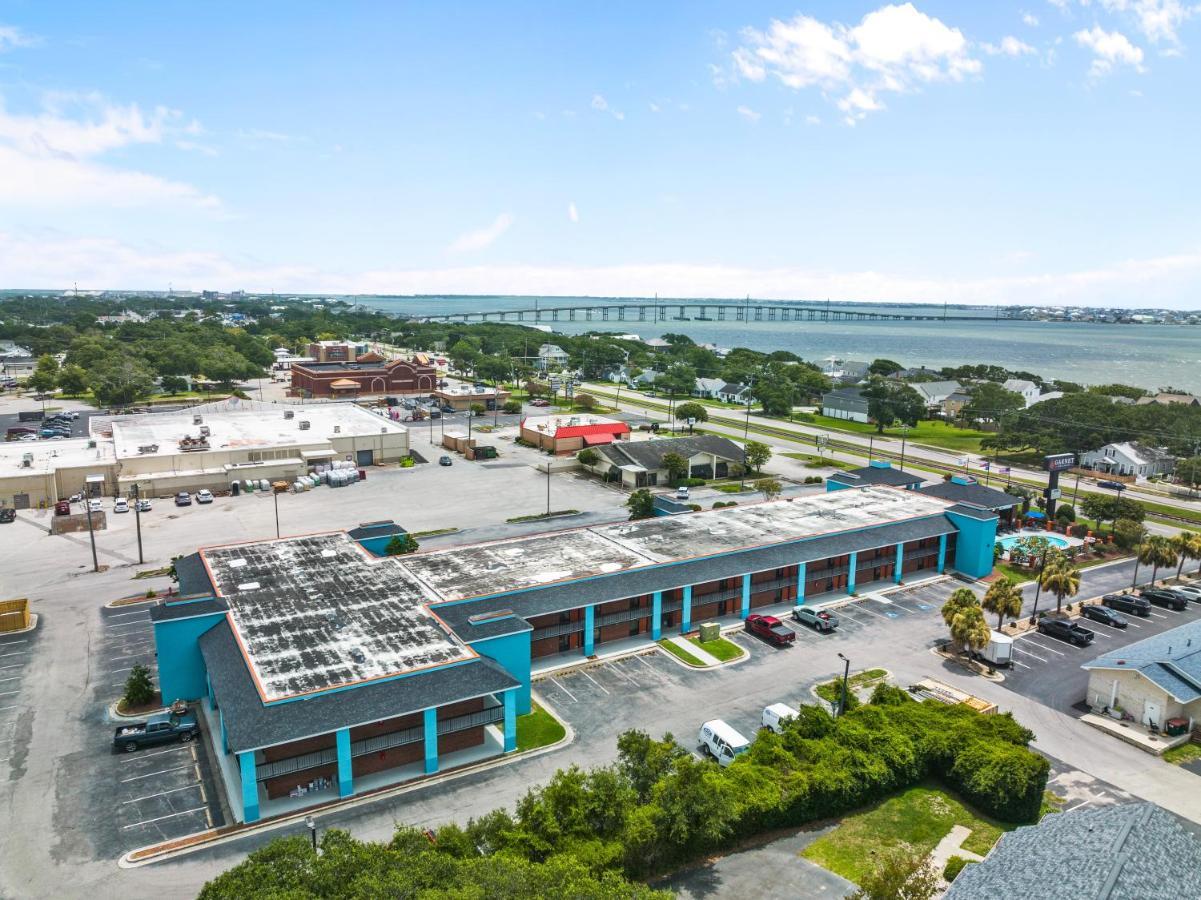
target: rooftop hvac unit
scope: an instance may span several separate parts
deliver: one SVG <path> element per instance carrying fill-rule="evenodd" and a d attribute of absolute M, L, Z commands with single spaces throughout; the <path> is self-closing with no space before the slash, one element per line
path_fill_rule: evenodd
<path fill-rule="evenodd" d="M 307 420 L 299 420 L 298 426 L 300 430 L 309 430 L 311 426 L 310 422 Z"/>
<path fill-rule="evenodd" d="M 341 432 L 341 428 L 340 425 L 334 425 L 333 428 L 333 433 L 337 434 Z"/>
<path fill-rule="evenodd" d="M 202 425 L 199 430 L 201 435 L 205 436 L 209 436 L 211 434 L 210 427 L 206 425 Z"/>
<path fill-rule="evenodd" d="M 198 425 L 202 424 L 203 420 L 202 416 L 196 413 L 193 417 L 193 424 Z"/>
<path fill-rule="evenodd" d="M 22 467 L 27 468 L 32 467 L 33 458 L 33 454 L 29 452 L 25 452 L 22 457 Z"/>
<path fill-rule="evenodd" d="M 284 410 L 284 417 L 287 421 L 294 418 L 294 410 Z"/>

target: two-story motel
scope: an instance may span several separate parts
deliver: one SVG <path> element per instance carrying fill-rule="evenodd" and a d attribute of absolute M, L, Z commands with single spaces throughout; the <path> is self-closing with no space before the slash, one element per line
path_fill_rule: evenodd
<path fill-rule="evenodd" d="M 177 561 L 182 596 L 152 609 L 163 699 L 199 699 L 235 814 L 249 821 L 515 750 L 517 717 L 529 711 L 531 667 L 548 656 L 592 656 L 600 644 L 633 638 L 658 639 L 665 630 L 691 631 L 700 621 L 782 603 L 803 603 L 950 567 L 976 579 L 991 572 L 997 516 L 989 510 L 887 486 L 870 486 L 784 500 L 575 529 L 396 557 L 380 557 L 389 533 L 379 527 L 208 548 Z"/>

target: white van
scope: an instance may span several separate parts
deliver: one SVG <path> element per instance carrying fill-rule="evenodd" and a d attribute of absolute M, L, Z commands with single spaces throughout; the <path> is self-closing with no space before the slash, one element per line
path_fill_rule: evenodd
<path fill-rule="evenodd" d="M 749 749 L 750 741 L 722 720 L 713 720 L 702 724 L 698 734 L 698 741 L 705 755 L 715 758 L 721 766 L 728 766 L 736 756 Z"/>
<path fill-rule="evenodd" d="M 783 703 L 775 703 L 763 708 L 761 719 L 761 728 L 768 729 L 778 734 L 782 733 L 788 721 L 796 717 L 796 710 Z"/>

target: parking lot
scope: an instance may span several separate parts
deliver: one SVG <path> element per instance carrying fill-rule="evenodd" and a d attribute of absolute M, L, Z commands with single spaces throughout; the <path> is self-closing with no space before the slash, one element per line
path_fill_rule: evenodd
<path fill-rule="evenodd" d="M 1122 612 L 1129 624 L 1125 630 L 1087 619 L 1078 619 L 1080 624 L 1094 632 L 1095 638 L 1090 645 L 1082 647 L 1036 632 L 1021 636 L 1014 641 L 1014 665 L 1006 674 L 1005 687 L 1062 712 L 1082 711 L 1088 684 L 1088 673 L 1079 666 L 1097 656 L 1198 619 L 1201 615 L 1201 603 L 1189 603 L 1185 610 L 1180 612 L 1152 605 L 1148 619 Z"/>
<path fill-rule="evenodd" d="M 23 774 L 29 736 L 32 725 L 32 710 L 24 700 L 23 690 L 37 637 L 36 631 L 0 638 L 0 775 L 5 780 Z"/>

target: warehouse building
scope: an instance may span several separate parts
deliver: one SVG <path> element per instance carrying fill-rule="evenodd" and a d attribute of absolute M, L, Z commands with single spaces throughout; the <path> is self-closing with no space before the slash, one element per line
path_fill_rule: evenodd
<path fill-rule="evenodd" d="M 527 443 L 556 455 L 576 452 L 587 447 L 592 447 L 608 444 L 615 440 L 629 439 L 630 427 L 626 422 L 597 415 L 547 415 L 527 417 L 520 422 L 520 438 Z"/>
<path fill-rule="evenodd" d="M 152 608 L 160 687 L 164 698 L 200 699 L 235 811 L 247 821 L 514 750 L 517 716 L 529 712 L 531 670 L 557 656 L 593 656 L 599 644 L 642 637 L 649 643 L 668 629 L 687 633 L 703 620 L 783 603 L 803 603 L 950 567 L 975 578 L 990 573 L 997 516 L 989 512 L 892 488 L 869 487 L 703 512 L 595 526 L 396 557 L 376 557 L 364 545 L 380 529 L 380 522 L 360 533 L 332 533 L 204 549 L 176 563 L 182 596 Z"/>
<path fill-rule="evenodd" d="M 292 479 L 316 464 L 345 459 L 361 466 L 397 461 L 409 453 L 408 431 L 402 425 L 351 404 L 331 403 L 309 406 L 286 406 L 232 398 L 178 412 L 91 418 L 90 437 L 57 441 L 0 443 L 0 504 L 23 508 L 35 507 L 83 491 L 87 475 L 103 475 L 105 496 L 129 495 L 136 483 L 142 496 L 166 497 L 180 491 L 228 490 L 231 481 Z"/>

